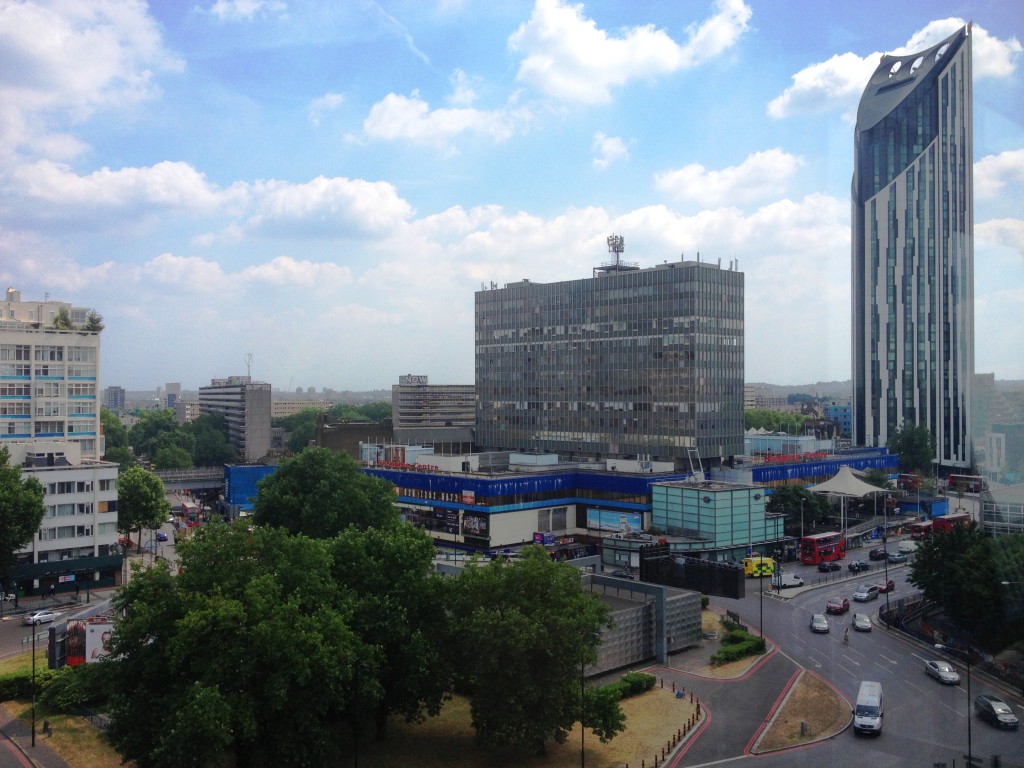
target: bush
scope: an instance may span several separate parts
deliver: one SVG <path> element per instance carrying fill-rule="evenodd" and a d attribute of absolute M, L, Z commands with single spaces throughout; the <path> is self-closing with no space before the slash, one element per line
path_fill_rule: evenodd
<path fill-rule="evenodd" d="M 740 642 L 734 642 L 727 644 L 723 638 L 723 647 L 710 658 L 713 665 L 722 664 L 750 656 L 763 654 L 767 648 L 763 638 L 752 636 L 746 633 L 741 634 L 747 634 L 747 639 Z"/>
<path fill-rule="evenodd" d="M 709 606 L 710 600 L 709 596 L 705 595 L 701 595 L 701 604 L 702 610 L 707 610 L 708 606 Z"/>
<path fill-rule="evenodd" d="M 106 676 L 103 663 L 71 667 L 67 666 L 57 671 L 48 681 L 40 696 L 40 702 L 58 712 L 72 714 L 77 713 L 80 707 L 94 707 L 102 705 L 107 701 L 104 686 Z"/>
<path fill-rule="evenodd" d="M 655 685 L 656 679 L 653 675 L 635 672 L 631 672 L 622 676 L 621 680 L 627 687 L 627 696 L 639 695 L 652 689 Z"/>

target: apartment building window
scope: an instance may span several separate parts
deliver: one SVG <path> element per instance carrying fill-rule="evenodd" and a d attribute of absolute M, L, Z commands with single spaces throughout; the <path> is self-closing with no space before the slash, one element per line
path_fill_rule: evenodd
<path fill-rule="evenodd" d="M 92 347 L 69 346 L 67 349 L 67 358 L 69 362 L 87 362 L 92 363 L 96 361 L 96 348 Z"/>
<path fill-rule="evenodd" d="M 22 363 L 2 362 L 0 365 L 0 376 L 8 376 L 29 377 L 31 374 L 31 363 Z"/>
<path fill-rule="evenodd" d="M 64 357 L 64 348 L 61 346 L 45 345 L 40 345 L 35 347 L 35 361 L 63 361 Z"/>
<path fill-rule="evenodd" d="M 0 416 L 31 416 L 31 404 L 27 402 L 0 402 Z"/>
<path fill-rule="evenodd" d="M 48 381 L 50 382 L 37 382 L 35 386 L 35 396 L 49 398 L 62 398 L 64 395 L 64 385 L 60 382 Z"/>
<path fill-rule="evenodd" d="M 39 531 L 39 541 L 47 541 L 56 540 L 57 536 L 56 531 L 58 529 L 50 527 L 52 528 L 41 528 Z"/>
<path fill-rule="evenodd" d="M 31 358 L 31 350 L 30 345 L 4 344 L 0 346 L 0 361 L 29 361 Z"/>
<path fill-rule="evenodd" d="M 0 397 L 11 398 L 27 398 L 31 397 L 31 384 L 27 383 L 4 382 L 0 384 Z"/>
<path fill-rule="evenodd" d="M 84 503 L 79 503 L 77 506 L 77 513 L 80 515 L 92 515 L 94 512 L 94 506 L 92 502 L 86 502 Z"/>
<path fill-rule="evenodd" d="M 110 491 L 116 489 L 116 480 L 112 479 L 99 479 L 99 491 Z"/>
<path fill-rule="evenodd" d="M 98 535 L 108 535 L 117 533 L 117 522 L 108 522 L 106 523 L 100 523 L 97 528 Z"/>
<path fill-rule="evenodd" d="M 51 507 L 52 511 L 52 516 L 58 517 L 65 516 L 73 516 L 76 510 L 74 504 L 58 504 Z"/>
<path fill-rule="evenodd" d="M 76 527 L 76 537 L 85 537 L 93 535 L 93 525 L 80 525 Z"/>
<path fill-rule="evenodd" d="M 76 537 L 76 526 L 59 526 L 57 529 L 57 539 L 72 538 Z"/>
<path fill-rule="evenodd" d="M 95 397 L 95 385 L 90 383 L 76 382 L 72 382 L 68 384 L 68 397 Z M 74 373 L 69 370 L 69 375 L 83 375 Z M 90 375 L 96 375 L 94 372 Z"/>

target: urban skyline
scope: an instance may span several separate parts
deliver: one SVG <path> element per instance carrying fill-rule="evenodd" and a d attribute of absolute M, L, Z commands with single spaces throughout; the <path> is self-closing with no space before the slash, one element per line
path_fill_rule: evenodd
<path fill-rule="evenodd" d="M 789 384 L 850 379 L 850 189 L 856 104 L 883 51 L 898 55 L 930 46 L 974 20 L 977 371 L 1024 380 L 1024 361 L 1004 351 L 1024 346 L 1024 324 L 1005 310 L 1024 302 L 1024 225 L 1018 205 L 1024 191 L 1024 18 L 1008 3 L 863 3 L 854 9 L 817 3 L 719 2 L 641 6 L 608 2 L 477 4 L 218 2 L 103 5 L 86 0 L 73 8 L 34 0 L 0 8 L 0 89 L 5 101 L 0 160 L 0 278 L 32 301 L 52 297 L 97 309 L 105 321 L 103 382 L 139 391 L 172 380 L 191 390 L 216 377 L 247 374 L 287 392 L 299 384 L 359 391 L 385 389 L 409 372 L 452 383 L 473 381 L 473 295 L 483 285 L 585 279 L 612 232 L 625 237 L 625 258 L 647 267 L 685 258 L 737 265 L 746 278 L 746 380 Z"/>

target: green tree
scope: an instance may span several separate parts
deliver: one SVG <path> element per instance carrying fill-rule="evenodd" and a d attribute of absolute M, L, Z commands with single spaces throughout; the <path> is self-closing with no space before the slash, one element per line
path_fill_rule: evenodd
<path fill-rule="evenodd" d="M 991 541 L 978 526 L 954 525 L 950 531 L 935 535 L 919 545 L 910 568 L 910 579 L 923 593 L 926 599 L 939 605 L 945 614 L 957 627 L 978 637 L 998 631 L 1003 622 L 1002 604 Z"/>
<path fill-rule="evenodd" d="M 73 327 L 71 321 L 69 312 L 66 307 L 61 307 L 57 312 L 52 325 L 52 328 L 58 330 L 72 330 Z"/>
<path fill-rule="evenodd" d="M 5 447 L 0 447 L 0 573 L 4 574 L 3 589 L 10 589 L 6 573 L 16 560 L 15 554 L 30 543 L 38 530 L 46 512 L 44 501 L 44 488 L 35 477 L 22 478 L 20 467 L 11 465 L 9 450 Z"/>
<path fill-rule="evenodd" d="M 157 528 L 163 524 L 170 512 L 170 505 L 166 498 L 164 486 L 160 479 L 140 467 L 134 466 L 120 473 L 117 481 L 118 501 L 118 529 L 130 536 L 136 530 L 140 532 L 138 546 L 141 551 L 141 530 Z"/>
<path fill-rule="evenodd" d="M 87 316 L 86 321 L 82 326 L 82 330 L 93 332 L 100 332 L 104 330 L 104 325 L 102 316 L 95 312 L 95 310 L 90 310 Z"/>
<path fill-rule="evenodd" d="M 495 747 L 511 746 L 536 754 L 544 754 L 547 741 L 564 742 L 573 724 L 581 720 L 580 672 L 584 665 L 596 662 L 601 630 L 610 625 L 609 610 L 596 596 L 583 591 L 577 569 L 567 564 L 552 561 L 543 547 L 526 547 L 517 562 L 509 564 L 496 560 L 485 566 L 467 567 L 454 583 L 451 610 L 459 662 L 456 672 L 462 686 L 469 692 L 473 725 L 481 742 Z M 614 721 L 605 718 L 600 736 L 608 738 L 607 726 L 614 730 Z"/>
<path fill-rule="evenodd" d="M 802 527 L 804 533 L 809 533 L 824 525 L 830 513 L 829 501 L 825 496 L 811 492 L 804 487 L 791 485 L 777 488 L 766 498 L 765 509 L 768 514 L 785 516 L 785 530 L 788 536 L 800 536 Z"/>
<path fill-rule="evenodd" d="M 159 448 L 167 444 L 178 444 L 173 436 L 178 433 L 180 426 L 177 422 L 173 411 L 169 409 L 146 410 L 139 415 L 139 421 L 135 423 L 129 432 L 129 441 L 137 455 L 145 455 L 152 457 Z"/>
<path fill-rule="evenodd" d="M 128 432 L 118 416 L 112 411 L 101 406 L 100 419 L 104 436 L 105 448 L 126 447 L 129 445 Z"/>
<path fill-rule="evenodd" d="M 935 443 L 934 438 L 926 426 L 909 424 L 904 424 L 888 439 L 887 447 L 891 453 L 899 456 L 901 470 L 905 472 L 917 472 L 928 475 L 932 473 L 932 464 L 935 457 Z"/>
<path fill-rule="evenodd" d="M 282 462 L 276 471 L 259 482 L 254 508 L 254 522 L 259 525 L 269 525 L 283 527 L 293 534 L 301 533 L 314 538 L 332 538 L 349 526 L 365 529 L 372 527 L 391 527 L 399 522 L 399 515 L 393 504 L 395 497 L 391 484 L 365 473 L 351 457 L 322 448 L 310 448 Z"/>
<path fill-rule="evenodd" d="M 770 432 L 784 432 L 788 434 L 802 434 L 804 424 L 811 418 L 796 413 L 764 409 L 750 409 L 744 411 L 745 429 L 764 429 Z"/>
<path fill-rule="evenodd" d="M 193 462 L 195 466 L 207 467 L 222 465 L 237 460 L 237 454 L 229 439 L 227 423 L 224 415 L 220 413 L 210 413 L 202 415 L 185 425 L 186 430 L 193 436 L 194 440 Z"/>
<path fill-rule="evenodd" d="M 875 468 L 870 468 L 863 475 L 863 481 L 869 484 L 885 490 L 894 490 L 893 483 L 889 480 L 888 473 L 881 469 Z"/>
<path fill-rule="evenodd" d="M 437 714 L 451 683 L 452 656 L 446 638 L 449 632 L 443 578 L 434 571 L 435 546 L 427 535 L 409 525 L 397 525 L 386 528 L 371 528 L 364 531 L 353 527 L 346 528 L 331 543 L 334 581 L 345 586 L 353 593 L 353 612 L 351 625 L 365 645 L 374 649 L 374 676 L 381 691 L 373 716 L 378 740 L 384 739 L 388 717 L 396 713 L 412 723 Z"/>
<path fill-rule="evenodd" d="M 132 451 L 130 447 L 123 447 L 105 448 L 104 460 L 119 464 L 121 472 L 133 466 L 139 466 L 138 459 Z"/>
<path fill-rule="evenodd" d="M 183 469 L 193 467 L 192 455 L 186 450 L 176 445 L 165 445 L 157 450 L 153 456 L 153 467 L 158 470 L 175 469 Z"/>
<path fill-rule="evenodd" d="M 349 595 L 332 577 L 328 543 L 269 528 L 249 528 L 240 523 L 231 527 L 217 523 L 198 532 L 194 540 L 179 545 L 182 573 L 174 578 L 163 564 L 136 574 L 114 599 L 116 625 L 109 664 L 110 724 L 108 735 L 123 757 L 143 768 L 222 765 L 253 766 L 333 765 L 343 759 L 333 725 L 358 708 L 372 709 L 377 693 L 373 680 L 357 681 L 359 659 L 373 656 L 349 628 Z"/>

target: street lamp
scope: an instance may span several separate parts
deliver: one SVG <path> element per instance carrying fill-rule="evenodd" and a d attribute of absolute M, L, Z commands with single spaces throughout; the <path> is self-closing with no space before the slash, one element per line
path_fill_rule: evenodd
<path fill-rule="evenodd" d="M 35 748 L 36 724 L 35 700 L 36 698 L 36 634 L 38 630 L 38 626 L 33 623 L 32 632 L 32 704 L 31 727 L 31 746 Z"/>

